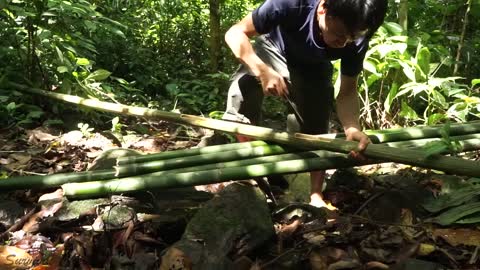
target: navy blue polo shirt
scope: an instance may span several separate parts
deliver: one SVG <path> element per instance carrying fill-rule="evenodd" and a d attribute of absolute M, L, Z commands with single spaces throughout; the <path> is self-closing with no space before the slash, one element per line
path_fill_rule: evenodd
<path fill-rule="evenodd" d="M 265 34 L 285 56 L 289 65 L 300 68 L 314 69 L 317 66 L 324 66 L 326 62 L 334 60 L 341 59 L 341 73 L 350 76 L 354 76 L 360 73 L 363 67 L 363 62 L 368 46 L 368 40 L 363 37 L 353 42 L 349 43 L 344 48 L 330 48 L 323 41 L 316 14 L 320 0 L 266 0 L 262 5 L 253 11 L 252 15 L 255 28 L 259 34 Z"/>

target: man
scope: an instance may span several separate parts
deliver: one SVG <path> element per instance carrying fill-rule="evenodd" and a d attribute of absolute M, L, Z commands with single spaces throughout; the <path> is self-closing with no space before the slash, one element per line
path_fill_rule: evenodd
<path fill-rule="evenodd" d="M 359 141 L 359 151 L 364 150 L 371 141 L 361 130 L 359 122 L 359 106 L 357 92 L 357 76 L 361 72 L 369 39 L 383 22 L 387 8 L 387 0 L 267 0 L 262 5 L 228 30 L 224 38 L 235 56 L 243 64 L 232 78 L 232 82 L 228 95 L 227 107 L 224 119 L 254 124 L 258 124 L 261 113 L 261 107 L 264 95 L 273 95 L 282 97 L 288 101 L 295 114 L 301 133 L 314 134 L 327 133 L 330 114 L 334 98 L 331 60 L 341 59 L 341 83 L 339 93 L 335 100 L 337 113 L 346 134 L 347 140 Z M 325 175 L 324 171 L 311 172 L 311 204 L 318 207 L 327 207 L 321 193 Z M 258 35 L 253 46 L 249 39 Z M 238 138 L 242 141 L 247 138 Z"/>

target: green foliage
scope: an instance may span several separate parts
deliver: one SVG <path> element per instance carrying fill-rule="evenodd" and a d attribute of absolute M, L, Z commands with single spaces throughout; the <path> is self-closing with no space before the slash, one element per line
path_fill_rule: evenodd
<path fill-rule="evenodd" d="M 0 55 L 4 68 L 0 68 L 0 73 L 8 75 L 8 79 L 19 82 L 26 81 L 37 87 L 88 97 L 117 102 L 144 105 L 148 103 L 148 99 L 141 90 L 134 87 L 132 83 L 112 75 L 109 71 L 97 64 L 104 58 L 108 58 L 108 54 L 100 55 L 97 46 L 101 46 L 102 42 L 113 38 L 117 41 L 125 42 L 126 37 L 124 33 L 127 29 L 123 24 L 105 17 L 97 11 L 97 5 L 84 0 L 61 1 L 63 0 L 23 1 L 18 0 L 7 3 L 4 9 L 0 11 L 0 25 L 5 27 L 0 32 L 4 39 L 0 40 L 0 51 L 6 52 Z M 66 110 L 62 104 L 55 104 L 51 107 L 56 112 Z M 94 122 L 100 116 L 91 112 L 86 117 Z"/>
<path fill-rule="evenodd" d="M 394 123 L 403 125 L 422 124 L 437 124 L 450 119 L 456 121 L 464 121 L 480 117 L 478 91 L 474 91 L 474 84 L 478 81 L 472 81 L 472 87 L 458 82 L 463 77 L 438 77 L 437 75 L 450 57 L 436 45 L 427 45 L 425 40 L 429 41 L 429 36 L 422 36 L 414 38 L 401 35 L 403 32 L 400 26 L 394 23 L 387 22 L 380 28 L 375 37 L 371 42 L 371 48 L 367 53 L 364 65 L 365 71 L 362 78 L 360 89 L 363 94 L 364 109 L 363 114 L 367 116 L 365 125 L 372 128 L 378 128 L 390 125 Z M 441 59 L 441 62 L 433 62 Z M 384 122 L 379 121 L 381 118 Z"/>
<path fill-rule="evenodd" d="M 4 124 L 1 128 L 5 128 L 14 125 L 24 126 L 28 126 L 34 124 L 39 124 L 42 119 L 44 115 L 44 111 L 38 106 L 27 103 L 21 98 L 21 94 L 18 92 L 8 93 L 0 90 L 0 122 Z"/>
<path fill-rule="evenodd" d="M 120 123 L 120 118 L 118 117 L 114 117 L 111 122 L 112 122 L 112 126 L 111 131 L 115 133 L 121 133 L 122 127 L 126 126 L 125 125 Z"/>
<path fill-rule="evenodd" d="M 439 154 L 446 153 L 446 152 L 453 155 L 463 150 L 461 145 L 458 140 L 452 140 L 450 137 L 450 123 L 448 120 L 447 122 L 440 131 L 441 137 L 442 137 L 440 141 L 433 141 L 426 144 L 423 148 L 425 152 L 425 159 Z"/>
<path fill-rule="evenodd" d="M 196 113 L 207 113 L 211 111 L 224 109 L 226 90 L 228 86 L 228 76 L 238 64 L 233 58 L 229 49 L 223 46 L 220 55 L 220 73 L 211 74 L 208 54 L 209 48 L 208 38 L 209 34 L 209 1 L 203 0 L 194 0 L 176 1 L 148 1 L 144 3 L 138 3 L 130 1 L 115 1 L 115 4 L 99 4 L 99 9 L 105 14 L 114 19 L 120 20 L 129 28 L 126 32 L 127 41 L 118 42 L 118 38 L 114 37 L 108 41 L 103 41 L 102 46 L 98 47 L 101 54 L 110 55 L 102 59 L 101 64 L 108 70 L 112 70 L 115 76 L 124 78 L 152 98 L 149 102 L 150 107 L 168 110 L 178 109 L 183 112 Z M 220 8 L 222 32 L 240 19 L 259 2 L 232 0 L 226 0 L 221 2 Z"/>
<path fill-rule="evenodd" d="M 480 190 L 480 179 L 476 178 L 471 178 L 461 183 L 458 178 L 450 180 L 456 183 L 452 185 L 448 183 L 451 181 L 443 178 L 444 185 L 441 195 L 435 198 L 428 198 L 422 205 L 426 210 L 432 213 L 438 213 L 435 217 L 426 220 L 426 221 L 440 224 L 445 226 L 453 224 L 472 224 L 480 222 L 480 203 L 478 199 L 478 193 Z M 448 192 L 442 192 L 445 188 Z"/>
<path fill-rule="evenodd" d="M 223 110 L 228 86 L 228 76 L 239 64 L 225 44 L 221 44 L 219 72 L 212 73 L 209 55 L 210 15 L 208 0 L 165 1 L 77 0 L 16 0 L 1 1 L 0 18 L 0 75 L 17 82 L 26 82 L 36 87 L 103 100 L 195 114 L 206 114 Z M 364 127 L 380 128 L 396 125 L 434 124 L 448 121 L 466 121 L 480 117 L 479 79 L 480 63 L 480 4 L 474 0 L 459 63 L 455 61 L 466 8 L 466 0 L 408 0 L 409 28 L 407 32 L 395 23 L 397 2 L 390 0 L 388 19 L 371 41 L 364 65 L 365 69 L 360 79 L 360 89 Z M 44 121 L 50 110 L 61 116 L 63 112 L 73 110 L 60 105 L 28 100 L 21 96 L 0 93 L 0 120 L 9 124 L 19 123 L 23 125 Z M 263 0 L 224 0 L 220 2 L 221 35 Z M 266 99 L 264 115 L 270 118 L 284 117 L 284 107 L 276 100 Z M 73 122 L 107 123 L 111 119 L 90 111 L 82 111 L 86 118 Z M 453 76 L 454 64 L 459 64 L 460 75 Z M 36 108 L 26 104 L 38 104 Z"/>
<path fill-rule="evenodd" d="M 78 123 L 77 127 L 78 127 L 80 131 L 85 138 L 88 138 L 92 136 L 92 133 L 91 133 L 94 129 L 95 128 L 91 128 L 88 123 Z"/>
<path fill-rule="evenodd" d="M 171 109 L 175 109 L 185 113 L 200 113 L 204 112 L 206 113 L 217 110 L 221 107 L 223 110 L 223 104 L 226 97 L 225 92 L 220 89 L 219 84 L 223 81 L 227 81 L 229 75 L 222 73 L 210 74 L 205 75 L 203 80 L 196 79 L 188 80 L 180 80 L 167 84 L 165 88 L 166 88 L 168 96 L 174 102 Z"/>

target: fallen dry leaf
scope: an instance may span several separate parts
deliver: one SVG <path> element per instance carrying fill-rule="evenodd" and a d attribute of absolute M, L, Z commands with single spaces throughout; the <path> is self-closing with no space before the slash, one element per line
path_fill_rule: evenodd
<path fill-rule="evenodd" d="M 322 254 L 318 251 L 312 251 L 310 254 L 309 259 L 311 267 L 312 270 L 326 270 L 328 269 L 327 258 L 326 256 Z"/>
<path fill-rule="evenodd" d="M 63 189 L 58 189 L 54 192 L 42 195 L 39 199 L 42 204 L 41 210 L 31 216 L 22 228 L 23 231 L 28 232 L 35 232 L 38 228 L 38 226 L 42 219 L 46 217 L 53 216 L 56 212 L 62 208 L 63 204 Z"/>
<path fill-rule="evenodd" d="M 12 153 L 14 154 L 10 154 L 9 157 L 10 158 L 16 161 L 16 163 L 20 165 L 24 165 L 28 163 L 31 159 L 31 155 L 30 155 L 26 153 Z"/>
<path fill-rule="evenodd" d="M 31 130 L 26 131 L 28 137 L 29 137 L 28 141 L 32 143 L 36 142 L 34 141 L 36 140 L 41 142 L 50 141 L 57 139 L 59 137 L 45 132 L 38 128 L 37 129 Z"/>
<path fill-rule="evenodd" d="M 91 229 L 95 231 L 103 231 L 105 229 L 105 225 L 102 216 L 97 216 L 97 217 L 94 222 L 91 226 Z"/>
<path fill-rule="evenodd" d="M 296 219 L 291 223 L 287 225 L 282 226 L 279 231 L 278 234 L 279 238 L 284 239 L 288 238 L 289 237 L 298 230 L 303 223 L 301 219 Z"/>
<path fill-rule="evenodd" d="M 38 201 L 40 202 L 44 201 L 53 200 L 61 201 L 63 198 L 63 190 L 61 189 L 57 189 L 57 190 L 51 193 L 44 194 L 41 196 L 40 196 Z"/>
<path fill-rule="evenodd" d="M 387 270 L 391 268 L 387 265 L 383 263 L 375 261 L 371 261 L 366 264 L 365 265 L 365 269 L 369 269 L 380 270 L 384 269 Z"/>
<path fill-rule="evenodd" d="M 28 253 L 24 250 L 13 246 L 0 246 L 0 269 L 28 269 L 32 267 L 34 262 L 33 257 Z"/>
<path fill-rule="evenodd" d="M 437 249 L 435 245 L 425 243 L 421 243 L 418 248 L 417 253 L 417 255 L 422 256 L 426 256 L 430 254 L 436 250 Z"/>
<path fill-rule="evenodd" d="M 313 245 L 317 246 L 321 246 L 325 243 L 326 239 L 324 234 L 320 233 L 313 232 L 311 233 L 305 234 L 304 233 L 303 238 L 307 239 L 307 242 Z"/>
<path fill-rule="evenodd" d="M 330 247 L 326 247 L 314 250 L 310 255 L 310 262 L 312 266 L 312 269 L 319 269 L 317 270 L 326 269 L 330 269 L 329 265 L 331 265 L 342 260 L 354 260 L 349 257 L 347 252 L 341 249 Z"/>
<path fill-rule="evenodd" d="M 461 244 L 471 246 L 480 246 L 480 230 L 464 229 L 434 229 L 432 235 L 435 238 L 440 237 L 453 246 L 457 246 Z"/>
<path fill-rule="evenodd" d="M 180 269 L 187 270 L 192 270 L 192 265 L 191 260 L 187 257 L 185 253 L 179 249 L 175 248 L 170 248 L 166 253 L 166 254 L 162 256 L 162 260 L 160 268 L 160 270 Z"/>

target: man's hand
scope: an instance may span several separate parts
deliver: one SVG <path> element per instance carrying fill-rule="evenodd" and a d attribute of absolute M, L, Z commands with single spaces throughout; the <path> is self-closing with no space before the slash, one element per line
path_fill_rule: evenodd
<path fill-rule="evenodd" d="M 282 76 L 260 59 L 258 55 L 255 52 L 250 42 L 250 38 L 258 34 L 253 23 L 252 13 L 250 13 L 236 24 L 229 29 L 225 35 L 225 40 L 237 59 L 238 59 L 245 65 L 246 65 L 253 75 L 257 77 L 260 82 L 265 95 L 274 95 L 283 97 L 287 97 L 288 93 L 287 86 Z"/>
<path fill-rule="evenodd" d="M 270 67 L 267 66 L 265 69 L 263 69 L 257 77 L 260 81 L 263 90 L 265 95 L 271 95 L 283 97 L 288 97 L 288 91 L 287 86 L 284 79 L 280 74 Z"/>
<path fill-rule="evenodd" d="M 348 141 L 359 141 L 357 151 L 353 151 L 349 154 L 353 157 L 361 160 L 365 160 L 365 157 L 361 154 L 367 147 L 371 142 L 370 138 L 363 132 L 360 130 L 356 128 L 352 127 L 345 129 L 346 139 Z"/>

